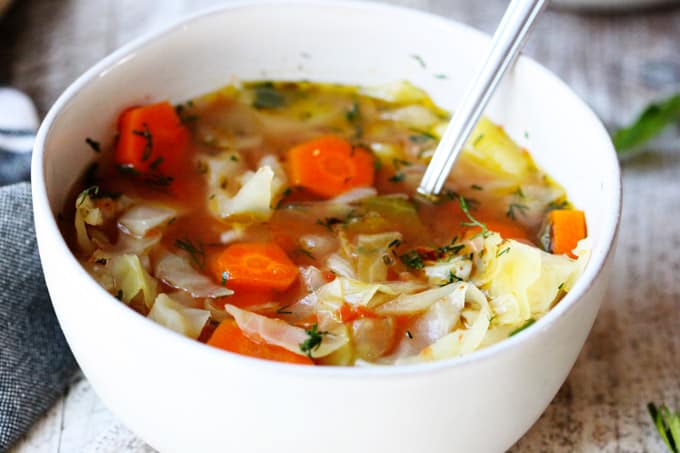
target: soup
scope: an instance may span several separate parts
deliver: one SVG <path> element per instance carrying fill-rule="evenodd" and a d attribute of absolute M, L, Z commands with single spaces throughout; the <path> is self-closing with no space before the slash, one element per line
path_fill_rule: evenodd
<path fill-rule="evenodd" d="M 166 102 L 130 108 L 121 113 L 114 145 L 106 150 L 92 137 L 85 141 L 100 156 L 83 177 L 65 209 L 61 228 L 84 267 L 107 291 L 139 313 L 179 333 L 218 348 L 263 359 L 310 365 L 408 364 L 460 356 L 508 338 L 546 314 L 573 286 L 588 258 L 585 215 L 572 207 L 563 189 L 536 166 L 528 152 L 517 145 L 499 126 L 484 118 L 479 122 L 437 202 L 418 199 L 415 190 L 450 116 L 435 105 L 426 93 L 405 81 L 371 88 L 304 82 L 251 82 L 232 86 L 176 106 Z"/>

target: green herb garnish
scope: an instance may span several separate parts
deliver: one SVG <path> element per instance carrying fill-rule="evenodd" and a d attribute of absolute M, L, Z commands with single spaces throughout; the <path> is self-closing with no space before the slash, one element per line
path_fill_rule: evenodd
<path fill-rule="evenodd" d="M 94 152 L 99 153 L 101 152 L 101 148 L 100 143 L 88 137 L 84 140 L 90 147 Z"/>
<path fill-rule="evenodd" d="M 472 226 L 476 226 L 481 228 L 483 237 L 487 237 L 489 235 L 489 231 L 486 225 L 480 222 L 473 217 L 468 206 L 468 202 L 466 200 L 464 196 L 458 196 L 461 209 L 466 216 L 471 222 L 463 222 L 462 225 L 470 227 Z"/>
<path fill-rule="evenodd" d="M 469 187 L 474 190 L 481 191 L 483 190 L 483 187 L 479 185 L 475 184 L 473 184 Z"/>
<path fill-rule="evenodd" d="M 528 206 L 524 204 L 518 203 L 511 203 L 508 208 L 505 215 L 513 220 L 517 220 L 517 213 L 521 214 L 522 216 L 526 216 L 526 211 L 528 210 Z"/>
<path fill-rule="evenodd" d="M 658 432 L 663 441 L 666 445 L 671 453 L 680 453 L 680 415 L 677 411 L 673 413 L 666 405 L 662 405 L 657 409 L 654 403 L 650 402 L 647 406 L 651 417 Z"/>
<path fill-rule="evenodd" d="M 524 330 L 536 322 L 536 320 L 532 318 L 531 318 L 525 322 L 525 324 L 511 332 L 508 337 L 511 337 L 515 335 Z"/>
<path fill-rule="evenodd" d="M 146 123 L 143 123 L 143 131 L 138 130 L 134 130 L 131 132 L 135 135 L 143 137 L 145 141 L 144 149 L 142 155 L 142 161 L 148 160 L 151 156 L 153 148 L 153 137 Z"/>
<path fill-rule="evenodd" d="M 390 182 L 395 183 L 402 182 L 406 177 L 406 175 L 402 172 L 398 172 L 396 173 L 388 179 Z"/>
<path fill-rule="evenodd" d="M 292 314 L 293 312 L 286 309 L 290 307 L 290 304 L 280 307 L 276 312 L 278 314 Z"/>
<path fill-rule="evenodd" d="M 276 88 L 272 82 L 265 82 L 257 85 L 255 88 L 255 99 L 252 105 L 257 109 L 275 109 L 281 107 L 285 104 L 285 98 Z"/>
<path fill-rule="evenodd" d="M 299 344 L 300 350 L 304 353 L 310 358 L 312 358 L 312 352 L 320 347 L 323 340 L 323 336 L 328 335 L 328 332 L 318 330 L 318 326 L 316 323 L 312 325 L 311 329 L 305 330 L 308 337 L 303 343 Z"/>
<path fill-rule="evenodd" d="M 200 242 L 195 243 L 186 237 L 185 239 L 177 239 L 175 242 L 175 246 L 187 252 L 190 256 L 193 262 L 201 269 L 205 267 L 205 262 L 206 258 L 203 244 Z"/>
<path fill-rule="evenodd" d="M 426 68 L 426 64 L 423 58 L 419 55 L 415 54 L 411 54 L 411 56 L 414 60 L 418 62 L 420 66 L 424 69 Z"/>
<path fill-rule="evenodd" d="M 345 116 L 348 122 L 353 123 L 359 119 L 360 115 L 359 104 L 357 100 L 354 100 L 350 109 L 346 111 Z"/>
<path fill-rule="evenodd" d="M 424 265 L 422 258 L 419 253 L 415 250 L 411 250 L 399 256 L 400 259 L 406 266 L 416 270 L 420 270 L 423 269 Z"/>
<path fill-rule="evenodd" d="M 659 134 L 670 124 L 680 121 L 680 92 L 665 100 L 655 103 L 650 104 L 630 126 L 617 130 L 613 136 L 613 141 L 616 148 L 619 153 L 624 153 L 640 146 L 644 144 Z"/>
<path fill-rule="evenodd" d="M 409 331 L 411 330 L 406 330 L 406 335 L 409 339 L 413 339 L 413 336 L 411 332 Z"/>
<path fill-rule="evenodd" d="M 497 258 L 505 254 L 510 252 L 510 247 L 507 247 L 499 251 L 497 251 L 496 256 Z"/>
<path fill-rule="evenodd" d="M 221 282 L 222 286 L 226 286 L 229 276 L 229 274 L 227 271 L 223 271 L 221 275 Z"/>

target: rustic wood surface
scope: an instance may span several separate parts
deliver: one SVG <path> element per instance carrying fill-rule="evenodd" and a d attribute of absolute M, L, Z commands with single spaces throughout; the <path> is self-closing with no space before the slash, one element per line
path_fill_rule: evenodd
<path fill-rule="evenodd" d="M 547 411 L 512 451 L 520 452 L 606 451 L 611 452 L 665 451 L 650 423 L 645 406 L 648 401 L 663 402 L 680 409 L 680 228 L 680 142 L 675 129 L 650 150 L 626 160 L 623 165 L 624 191 L 624 210 L 613 281 L 597 321 L 572 373 Z M 526 52 L 559 75 L 592 106 L 611 129 L 629 121 L 649 101 L 680 90 L 680 8 L 672 8 L 621 15 L 594 14 L 586 15 L 563 11 L 548 11 L 530 42 Z M 208 0 L 19 0 L 0 23 L 0 83 L 18 87 L 32 96 L 43 114 L 64 88 L 91 64 L 132 38 L 199 9 L 224 2 Z M 34 452 L 142 452 L 153 451 L 115 419 L 96 397 L 85 379 L 76 378 L 64 395 L 14 449 L 15 453 Z M 423 9 L 465 22 L 489 32 L 493 30 L 507 2 L 500 0 L 395 0 L 390 2 Z"/>

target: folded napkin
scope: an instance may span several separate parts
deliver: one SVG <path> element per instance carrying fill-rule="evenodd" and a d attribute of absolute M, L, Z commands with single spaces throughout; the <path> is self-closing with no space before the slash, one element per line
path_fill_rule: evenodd
<path fill-rule="evenodd" d="M 77 367 L 63 336 L 52 308 L 44 281 L 38 254 L 33 221 L 30 186 L 27 182 L 0 188 L 0 452 L 4 451 L 26 432 L 37 418 L 46 411 L 61 394 L 75 372 Z"/>

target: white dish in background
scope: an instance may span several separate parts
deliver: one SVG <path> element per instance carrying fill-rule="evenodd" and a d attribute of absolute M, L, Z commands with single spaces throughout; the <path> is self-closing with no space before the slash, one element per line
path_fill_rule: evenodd
<path fill-rule="evenodd" d="M 32 177 L 36 229 L 45 275 L 57 316 L 80 366 L 105 404 L 133 430 L 161 452 L 250 452 L 278 451 L 306 453 L 423 451 L 429 453 L 505 451 L 535 422 L 564 382 L 591 328 L 604 293 L 620 209 L 619 166 L 607 132 L 590 109 L 550 72 L 523 56 L 496 93 L 487 114 L 533 153 L 534 159 L 565 187 L 575 204 L 586 211 L 594 250 L 581 280 L 554 309 L 528 329 L 500 343 L 458 359 L 404 367 L 337 368 L 303 367 L 257 360 L 215 349 L 181 336 L 135 313 L 101 288 L 78 264 L 59 232 L 56 219 L 72 185 L 95 156 L 84 143 L 85 136 L 111 143 L 118 113 L 127 106 L 166 98 L 176 102 L 219 88 L 236 75 L 242 79 L 305 79 L 371 85 L 405 78 L 426 89 L 443 106 L 452 110 L 488 48 L 488 37 L 461 24 L 413 10 L 363 2 L 275 2 L 231 5 L 190 19 L 128 45 L 103 60 L 70 86 L 50 110 L 39 132 L 35 146 Z"/>

